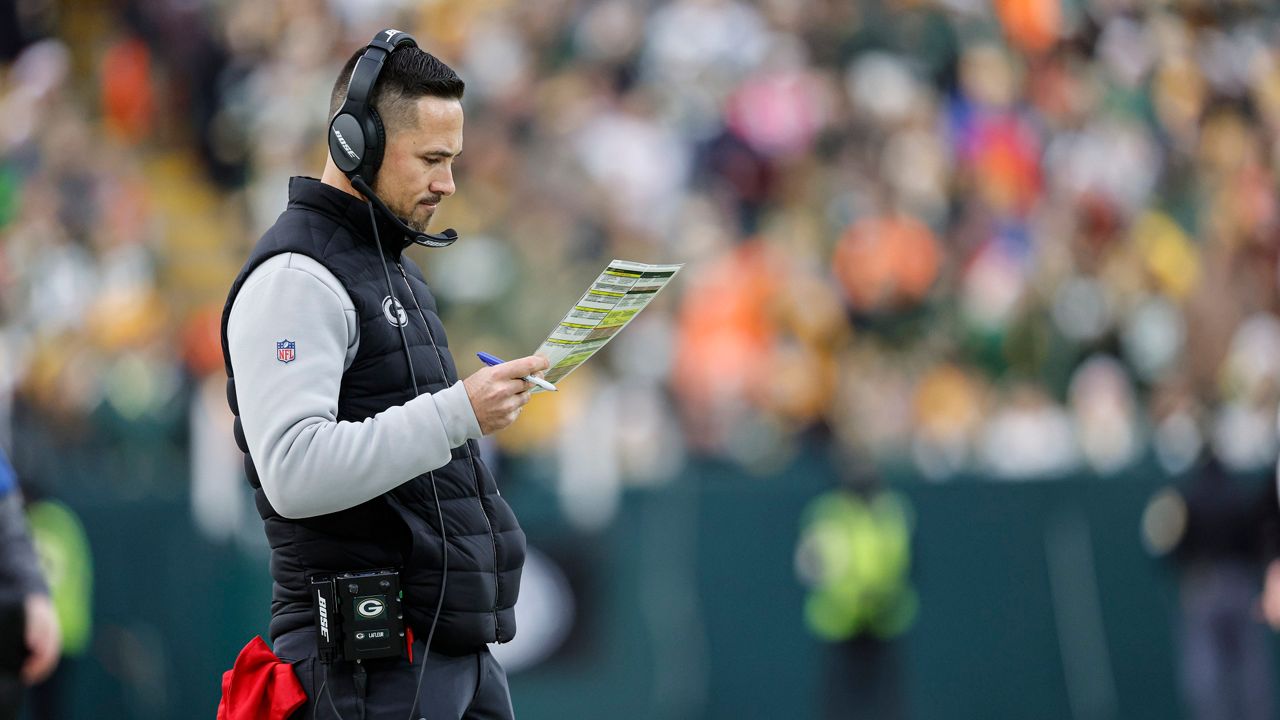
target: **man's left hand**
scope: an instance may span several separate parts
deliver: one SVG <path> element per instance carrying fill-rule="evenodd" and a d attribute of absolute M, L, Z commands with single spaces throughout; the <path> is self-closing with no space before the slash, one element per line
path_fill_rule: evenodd
<path fill-rule="evenodd" d="M 57 665 L 61 650 L 61 630 L 49 595 L 38 594 L 28 596 L 25 601 L 25 640 L 29 653 L 21 671 L 22 682 L 29 686 L 37 684 L 47 678 Z"/>

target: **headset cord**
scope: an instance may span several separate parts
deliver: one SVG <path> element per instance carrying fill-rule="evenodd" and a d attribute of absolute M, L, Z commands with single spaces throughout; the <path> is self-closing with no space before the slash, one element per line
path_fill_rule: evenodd
<path fill-rule="evenodd" d="M 407 363 L 415 398 L 420 395 L 406 334 L 404 329 L 407 324 L 408 314 L 396 295 L 380 239 L 374 207 L 371 201 L 367 201 L 373 235 L 380 259 L 389 296 L 393 306 L 389 311 L 393 312 L 397 311 L 404 312 L 404 322 L 397 313 L 394 323 L 399 330 L 405 358 Z"/>
<path fill-rule="evenodd" d="M 324 695 L 328 696 L 329 705 L 334 716 L 338 720 L 342 720 L 342 717 L 337 708 L 332 696 L 332 692 L 327 692 L 329 679 L 330 663 L 323 663 L 324 667 L 324 678 L 316 697 L 316 708 L 317 712 L 315 714 L 318 718 L 318 705 L 320 696 Z"/>
<path fill-rule="evenodd" d="M 447 584 L 448 564 L 448 546 L 446 529 L 433 471 L 428 473 L 436 507 L 441 539 L 442 565 L 440 591 L 423 650 L 419 675 L 408 720 L 413 720 L 418 707 L 419 696 L 426 671 L 428 656 L 439 617 L 441 613 Z M 405 323 L 396 322 L 398 327 L 415 397 L 420 395 L 405 330 L 407 323 L 408 313 L 396 296 L 380 238 L 373 204 L 370 200 L 367 205 L 370 214 L 371 226 L 387 286 L 389 296 L 394 306 L 391 311 L 399 310 L 405 312 Z M 427 331 L 434 345 L 434 339 L 428 324 Z"/>
<path fill-rule="evenodd" d="M 436 485 L 432 476 L 432 490 L 437 509 L 438 519 L 441 531 L 443 556 L 440 593 L 438 597 L 437 604 L 421 656 L 421 666 L 408 719 L 412 720 L 416 714 L 422 685 L 424 681 L 428 658 L 434 632 L 441 612 L 447 579 L 448 566 L 447 545 L 444 539 L 445 535 L 444 522 Z"/>
<path fill-rule="evenodd" d="M 447 377 L 447 373 L 430 325 L 411 285 L 402 264 L 396 263 L 412 298 L 416 309 L 427 331 L 442 378 Z M 463 443 L 474 485 L 479 489 L 479 484 L 474 465 L 474 458 L 471 452 L 469 443 Z M 443 519 L 437 494 L 436 503 L 441 527 L 443 528 Z M 419 689 L 415 694 L 415 706 L 417 702 L 423 676 L 420 671 L 419 680 Z M 441 610 L 439 605 L 443 599 L 443 591 L 438 601 L 436 616 L 437 618 Z M 417 707 L 411 707 L 411 712 L 408 720 L 414 720 L 414 711 Z M 444 559 L 444 566 L 447 575 L 447 554 Z M 435 624 L 434 620 L 430 631 L 434 632 Z M 426 648 L 430 647 L 430 632 Z M 433 479 L 433 494 L 436 490 Z M 424 664 L 425 662 L 425 651 L 424 653 Z"/>

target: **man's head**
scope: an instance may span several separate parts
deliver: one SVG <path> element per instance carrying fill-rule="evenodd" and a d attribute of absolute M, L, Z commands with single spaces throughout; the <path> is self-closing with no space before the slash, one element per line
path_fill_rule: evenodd
<path fill-rule="evenodd" d="M 371 103 L 383 122 L 387 135 L 382 161 L 372 184 L 373 189 L 389 208 L 415 229 L 424 233 L 439 201 L 454 192 L 452 161 L 462 150 L 463 114 L 461 104 L 465 84 L 447 64 L 416 47 L 401 47 L 389 55 L 382 68 L 372 92 Z M 330 118 L 337 114 L 345 99 L 351 76 L 357 62 L 366 50 L 362 48 L 351 57 L 339 75 L 331 95 Z"/>

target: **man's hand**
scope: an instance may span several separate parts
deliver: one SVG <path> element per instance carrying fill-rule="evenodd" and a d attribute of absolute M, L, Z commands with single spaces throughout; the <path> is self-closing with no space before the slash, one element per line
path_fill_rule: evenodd
<path fill-rule="evenodd" d="M 1270 625 L 1273 630 L 1280 631 L 1280 560 L 1272 560 L 1268 566 L 1264 578 L 1263 592 L 1261 598 L 1261 608 L 1264 619 Z"/>
<path fill-rule="evenodd" d="M 29 654 L 21 670 L 22 682 L 28 686 L 37 684 L 49 676 L 57 664 L 61 649 L 61 630 L 51 600 L 47 595 L 29 595 L 25 600 L 25 640 Z"/>
<path fill-rule="evenodd" d="M 512 424 L 525 404 L 529 401 L 531 385 L 521 378 L 525 376 L 545 372 L 549 367 L 549 362 L 546 358 L 534 355 L 521 358 L 490 367 L 483 368 L 465 379 L 463 383 L 483 434 L 488 435 Z"/>

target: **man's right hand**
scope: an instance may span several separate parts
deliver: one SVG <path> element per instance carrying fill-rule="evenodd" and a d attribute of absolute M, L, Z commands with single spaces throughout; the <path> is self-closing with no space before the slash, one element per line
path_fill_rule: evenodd
<path fill-rule="evenodd" d="M 549 368 L 549 361 L 543 357 L 534 355 L 513 360 L 494 366 L 482 368 L 465 379 L 463 383 L 483 434 L 487 435 L 505 428 L 514 422 L 520 411 L 530 398 L 529 390 L 534 386 L 522 379 L 524 376 L 544 372 Z"/>

